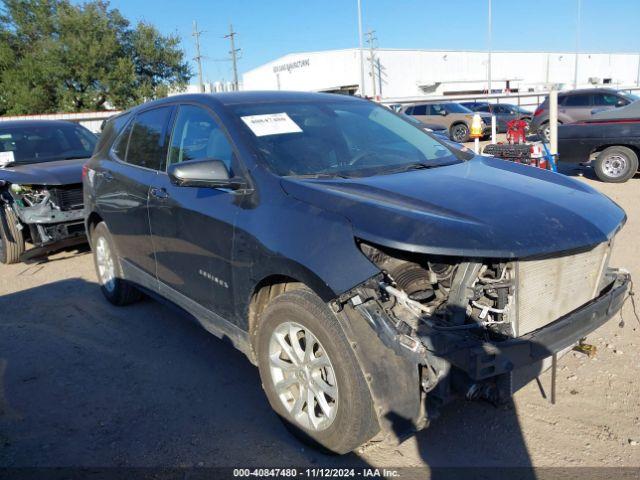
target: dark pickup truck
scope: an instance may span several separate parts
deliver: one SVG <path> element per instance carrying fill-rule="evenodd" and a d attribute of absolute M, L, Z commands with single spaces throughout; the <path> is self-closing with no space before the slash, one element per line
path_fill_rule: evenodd
<path fill-rule="evenodd" d="M 600 180 L 607 182 L 621 183 L 627 181 L 638 172 L 638 157 L 640 153 L 640 100 L 619 109 L 595 113 L 589 120 L 572 124 L 558 125 L 558 144 L 559 158 L 560 162 L 578 163 L 591 162 L 596 174 Z"/>

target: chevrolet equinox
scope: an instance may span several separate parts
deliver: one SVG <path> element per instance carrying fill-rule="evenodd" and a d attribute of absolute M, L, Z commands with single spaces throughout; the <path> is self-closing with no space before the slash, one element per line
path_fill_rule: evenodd
<path fill-rule="evenodd" d="M 552 172 L 482 156 L 440 140 L 390 110 L 359 98 L 322 94 L 282 92 L 241 92 L 176 96 L 142 105 L 107 121 L 93 156 L 83 168 L 86 218 L 99 283 L 106 298 L 115 305 L 128 305 L 146 294 L 167 299 L 193 316 L 207 331 L 233 344 L 257 365 L 268 401 L 287 426 L 302 438 L 339 454 L 350 451 L 373 438 L 395 440 L 429 425 L 441 407 L 455 398 L 484 399 L 497 403 L 509 399 L 514 391 L 546 368 L 549 358 L 561 354 L 618 312 L 630 286 L 628 273 L 608 266 L 614 236 L 627 219 L 622 208 L 587 185 Z"/>

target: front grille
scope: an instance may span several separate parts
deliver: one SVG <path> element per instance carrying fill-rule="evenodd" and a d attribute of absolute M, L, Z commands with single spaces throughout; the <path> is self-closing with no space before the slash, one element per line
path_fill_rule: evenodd
<path fill-rule="evenodd" d="M 538 329 L 575 310 L 596 297 L 604 269 L 608 260 L 610 244 L 603 243 L 589 251 L 557 257 L 544 258 L 521 261 L 517 263 L 517 299 L 516 336 L 520 336 Z"/>
<path fill-rule="evenodd" d="M 74 184 L 76 185 L 71 185 L 52 188 L 48 190 L 55 205 L 59 207 L 62 211 L 81 209 L 83 208 L 83 192 L 81 184 Z"/>

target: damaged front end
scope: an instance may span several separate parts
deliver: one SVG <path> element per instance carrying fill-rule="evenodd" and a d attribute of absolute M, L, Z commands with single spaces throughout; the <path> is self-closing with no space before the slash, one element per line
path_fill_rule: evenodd
<path fill-rule="evenodd" d="M 456 398 L 483 399 L 498 403 L 508 400 L 515 391 L 543 371 L 545 359 L 565 350 L 620 311 L 630 282 L 629 274 L 608 267 L 611 241 L 577 252 L 520 260 L 460 258 L 408 253 L 359 241 L 361 251 L 380 269 L 380 274 L 340 297 L 334 307 L 343 313 L 343 325 L 348 335 L 372 346 L 379 342 L 378 353 L 386 350 L 385 367 L 393 360 L 398 368 L 383 379 L 376 379 L 381 361 L 363 348 L 355 348 L 369 382 L 383 428 L 399 437 L 398 423 L 417 429 L 424 427 L 437 413 L 438 407 Z M 375 334 L 375 341 L 362 330 L 362 318 Z M 398 399 L 400 391 L 413 398 Z M 414 381 L 414 391 L 405 383 Z"/>
<path fill-rule="evenodd" d="M 5 186 L 0 192 L 0 203 L 2 207 L 13 210 L 19 221 L 18 229 L 22 231 L 25 239 L 33 244 L 35 248 L 23 255 L 28 258 L 49 253 L 54 248 L 59 248 L 83 242 L 85 238 L 83 194 L 81 184 L 64 185 L 60 186 L 32 185 L 25 185 L 13 183 Z"/>

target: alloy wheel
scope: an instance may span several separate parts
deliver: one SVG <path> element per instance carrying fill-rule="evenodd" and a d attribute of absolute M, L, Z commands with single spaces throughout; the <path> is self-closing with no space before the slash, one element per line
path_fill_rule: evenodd
<path fill-rule="evenodd" d="M 328 429 L 335 419 L 338 408 L 338 386 L 334 368 L 325 348 L 321 344 L 315 335 L 306 327 L 294 322 L 284 322 L 277 327 L 271 335 L 269 343 L 269 366 L 274 388 L 280 400 L 291 417 L 301 426 L 312 431 L 320 431 Z"/>
<path fill-rule="evenodd" d="M 108 243 L 104 237 L 99 237 L 97 240 L 95 250 L 96 262 L 98 270 L 99 281 L 104 288 L 111 293 L 115 288 L 115 268 L 114 259 Z"/>
<path fill-rule="evenodd" d="M 466 126 L 462 125 L 456 125 L 453 129 L 452 135 L 454 140 L 457 142 L 461 142 L 465 140 L 467 136 L 468 130 Z"/>

